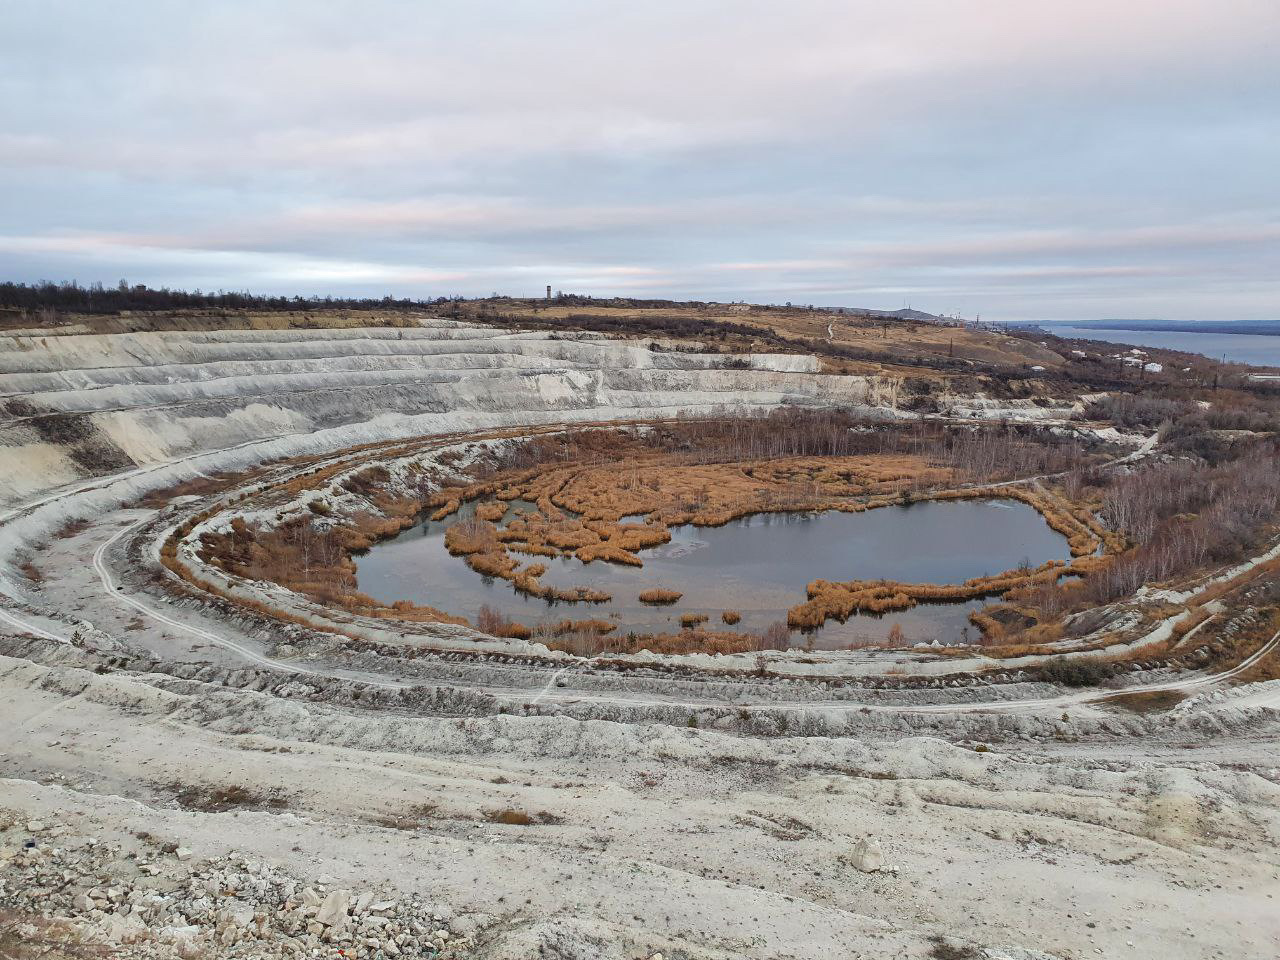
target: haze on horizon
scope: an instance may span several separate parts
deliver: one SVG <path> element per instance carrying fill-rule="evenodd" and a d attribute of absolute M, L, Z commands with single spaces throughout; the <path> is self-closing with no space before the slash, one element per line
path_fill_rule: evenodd
<path fill-rule="evenodd" d="M 914 0 L 894 5 L 866 2 L 494 2 L 172 3 L 10 0 L 0 17 L 9 41 L 0 69 L 0 278 L 107 282 L 344 295 L 538 294 L 547 282 L 571 292 L 921 309 L 1001 320 L 1140 316 L 1188 319 L 1280 317 L 1280 6 L 1273 0 L 1047 0 Z"/>

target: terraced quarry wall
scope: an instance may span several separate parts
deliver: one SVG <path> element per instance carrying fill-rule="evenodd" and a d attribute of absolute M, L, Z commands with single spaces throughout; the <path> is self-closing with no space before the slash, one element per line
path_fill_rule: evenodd
<path fill-rule="evenodd" d="M 426 955 L 484 960 L 878 956 L 909 957 L 1272 956 L 1279 932 L 1270 910 L 1280 795 L 1273 778 L 1279 680 L 1267 682 L 1280 641 L 1267 579 L 1280 547 L 1084 623 L 1092 632 L 1022 648 L 580 654 L 469 627 L 320 602 L 248 571 L 242 576 L 199 561 L 203 535 L 300 519 L 330 531 L 346 509 L 372 516 L 381 492 L 416 498 L 442 484 L 484 482 L 504 451 L 547 437 L 604 433 L 616 422 L 794 405 L 859 407 L 896 417 L 894 377 L 823 375 L 813 357 L 727 354 L 570 334 L 429 321 L 418 327 L 25 334 L 0 338 L 0 728 L 11 734 L 0 756 L 0 940 L 8 915 L 69 917 L 75 931 L 134 956 Z M 1038 388 L 1034 397 L 944 396 L 939 433 L 984 434 L 983 420 L 1020 419 L 1039 436 L 1121 435 L 1080 422 Z M 664 423 L 676 450 L 708 455 L 701 423 Z M 1117 472 L 1152 453 L 1157 436 L 1107 450 Z M 1025 461 L 1015 482 L 1035 489 L 1058 469 Z M 1100 686 L 1075 682 L 1097 656 L 1116 660 Z M 193 576 L 185 580 L 163 562 L 166 545 Z M 897 434 L 857 419 L 858 435 Z M 679 488 L 658 486 L 658 506 Z"/>
<path fill-rule="evenodd" d="M 819 376 L 812 356 L 757 354 L 743 358 L 720 354 L 650 350 L 645 345 L 581 335 L 519 332 L 427 319 L 420 327 L 46 335 L 21 333 L 0 338 L 0 506 L 12 521 L 0 531 L 0 548 L 9 558 L 22 539 L 46 534 L 66 520 L 135 499 L 146 491 L 221 470 L 242 469 L 269 460 L 405 437 L 512 425 L 647 417 L 793 404 L 877 405 L 887 389 L 876 377 Z"/>

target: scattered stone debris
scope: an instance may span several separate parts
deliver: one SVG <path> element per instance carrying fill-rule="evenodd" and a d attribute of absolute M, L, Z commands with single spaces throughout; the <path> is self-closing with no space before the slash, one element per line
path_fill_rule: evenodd
<path fill-rule="evenodd" d="M 201 861 L 182 845 L 171 855 L 126 852 L 120 844 L 104 843 L 40 821 L 21 822 L 0 814 L 0 857 L 0 934 L 43 944 L 56 928 L 63 943 L 78 948 L 71 956 L 111 956 L 116 948 L 127 945 L 129 957 L 188 960 L 211 958 L 351 958 L 377 960 L 400 957 L 445 960 L 471 955 L 475 934 L 494 922 L 486 914 L 456 914 L 446 904 L 380 890 L 355 891 L 318 882 L 306 883 L 264 861 L 229 855 Z"/>

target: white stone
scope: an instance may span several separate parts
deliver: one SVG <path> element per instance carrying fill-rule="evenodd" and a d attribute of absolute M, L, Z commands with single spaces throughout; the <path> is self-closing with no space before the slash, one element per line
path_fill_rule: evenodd
<path fill-rule="evenodd" d="M 863 872 L 875 872 L 880 870 L 883 864 L 883 853 L 878 842 L 870 838 L 863 838 L 854 847 L 851 860 L 854 867 Z"/>
<path fill-rule="evenodd" d="M 351 897 L 350 891 L 340 889 L 333 891 L 328 895 L 320 906 L 316 916 L 317 921 L 327 926 L 333 926 L 341 923 L 346 920 Z"/>
<path fill-rule="evenodd" d="M 47 824 L 39 820 L 29 820 L 26 825 L 28 832 L 35 833 L 43 832 L 47 828 Z"/>
<path fill-rule="evenodd" d="M 124 918 L 113 914 L 105 914 L 98 922 L 104 938 L 110 941 L 118 943 L 124 939 L 126 927 Z"/>
<path fill-rule="evenodd" d="M 188 848 L 180 846 L 175 850 L 175 855 L 179 861 L 187 861 L 193 856 L 193 852 Z"/>
<path fill-rule="evenodd" d="M 160 939 L 175 944 L 196 939 L 200 936 L 201 928 L 197 925 L 182 925 L 180 926 L 167 926 L 160 931 Z"/>
<path fill-rule="evenodd" d="M 253 922 L 255 910 L 252 904 L 241 901 L 235 901 L 226 908 L 228 917 L 233 925 L 242 928 L 247 927 Z"/>

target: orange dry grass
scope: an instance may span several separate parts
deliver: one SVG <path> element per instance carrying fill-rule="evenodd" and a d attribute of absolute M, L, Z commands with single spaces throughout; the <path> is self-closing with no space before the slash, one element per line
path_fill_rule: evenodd
<path fill-rule="evenodd" d="M 1263 577 L 1270 577 L 1280 572 L 1280 557 L 1257 565 L 1226 581 L 1214 585 L 1202 591 L 1189 600 L 1188 606 L 1195 607 L 1200 607 L 1214 600 L 1220 599 L 1241 586 Z"/>
<path fill-rule="evenodd" d="M 567 618 L 552 624 L 544 624 L 539 626 L 536 632 L 544 635 L 557 637 L 572 633 L 593 633 L 599 635 L 609 634 L 617 629 L 617 624 L 610 621 L 596 618 L 577 620 Z"/>
<path fill-rule="evenodd" d="M 514 553 L 641 565 L 637 551 L 668 541 L 673 524 L 718 525 L 750 513 L 834 509 L 854 512 L 917 499 L 1004 496 L 1029 502 L 1069 539 L 1077 559 L 1070 570 L 1083 573 L 1105 560 L 1092 555 L 1103 542 L 1110 551 L 1117 547 L 1088 510 L 1042 489 L 978 488 L 930 493 L 920 488 L 954 479 L 950 470 L 931 466 L 922 457 L 906 454 L 810 457 L 714 464 L 688 463 L 688 455 L 660 452 L 601 431 L 599 443 L 574 440 L 598 465 L 548 465 L 505 472 L 483 483 L 440 489 L 426 499 L 438 519 L 456 512 L 464 502 L 479 500 L 473 517 L 453 525 L 446 533 L 446 547 L 483 574 L 506 578 L 521 592 L 548 598 L 604 602 L 609 596 L 582 589 L 546 589 L 538 582 L 546 567 L 536 563 L 522 569 Z M 1001 593 L 1020 585 L 1057 578 L 1066 568 L 1014 572 L 954 587 L 867 582 L 842 584 L 816 581 L 808 602 L 790 611 L 792 625 L 818 625 L 828 617 L 903 609 L 919 602 L 952 600 Z M 373 467 L 347 474 L 340 486 L 369 500 L 385 516 L 357 521 L 339 540 L 341 557 L 323 565 L 320 577 L 308 575 L 299 585 L 312 596 L 350 608 L 370 608 L 372 600 L 356 593 L 349 555 L 411 523 L 422 501 L 388 496 L 379 486 L 390 477 L 385 468 Z M 278 487 L 284 490 L 319 489 L 345 471 L 327 463 Z M 518 510 L 503 524 L 509 501 L 518 497 L 537 504 L 537 511 Z M 645 591 L 649 602 L 675 602 L 681 596 L 673 591 Z M 231 563 L 261 566 L 261 556 L 229 557 Z M 529 441 L 554 446 L 570 443 L 556 436 Z M 644 524 L 620 522 L 627 515 L 645 515 Z M 410 450 L 410 444 L 381 449 L 384 454 Z M 724 623 L 738 623 L 737 612 L 725 612 Z M 675 594 L 666 600 L 651 599 L 665 593 Z"/>
<path fill-rule="evenodd" d="M 455 498 L 449 500 L 430 515 L 431 521 L 438 521 L 442 520 L 456 512 L 460 509 L 461 501 Z"/>
<path fill-rule="evenodd" d="M 625 565 L 638 566 L 643 566 L 643 561 L 635 555 L 610 543 L 606 542 L 581 547 L 573 553 L 579 560 L 585 563 L 590 563 L 596 560 L 601 560 Z"/>
<path fill-rule="evenodd" d="M 683 596 L 681 592 L 660 588 L 652 588 L 639 593 L 638 598 L 640 602 L 651 605 L 668 605 L 677 603 Z"/>
<path fill-rule="evenodd" d="M 203 561 L 245 580 L 274 582 L 320 603 L 375 617 L 462 624 L 463 620 L 430 607 L 405 604 L 387 607 L 356 590 L 355 566 L 350 554 L 366 549 L 379 539 L 393 535 L 413 523 L 412 503 L 387 503 L 385 508 L 397 515 L 385 517 L 362 511 L 350 517 L 346 526 L 329 526 L 317 532 L 310 519 L 297 519 L 268 530 L 246 522 L 242 517 L 233 517 L 228 531 L 220 533 L 207 532 L 201 537 L 200 554 Z M 226 595 L 208 582 L 191 576 L 177 560 L 177 543 L 212 514 L 211 510 L 187 520 L 161 548 L 161 561 L 177 574 L 214 594 Z M 302 621 L 237 598 L 236 603 L 280 619 L 293 620 L 321 629 L 309 621 Z"/>
<path fill-rule="evenodd" d="M 1172 635 L 1174 641 L 1179 642 L 1195 629 L 1210 619 L 1214 615 L 1202 606 L 1189 608 L 1188 613 L 1191 614 L 1173 626 Z"/>
<path fill-rule="evenodd" d="M 954 585 L 908 584 L 885 580 L 837 583 L 818 579 L 807 586 L 809 600 L 792 608 L 788 613 L 788 626 L 799 629 L 812 629 L 820 626 L 828 619 L 844 620 L 857 613 L 880 614 L 908 609 L 921 602 L 959 602 L 1003 594 L 1017 587 L 1055 580 L 1071 568 L 1055 561 L 1051 561 L 1031 570 L 1015 571 L 973 579 Z"/>
<path fill-rule="evenodd" d="M 551 556 L 573 554 L 585 562 L 596 560 L 641 566 L 642 562 L 635 552 L 670 541 L 670 526 L 689 523 L 713 527 L 753 513 L 833 509 L 858 511 L 893 503 L 909 487 L 946 481 L 951 471 L 929 466 L 922 458 L 911 455 L 789 458 L 773 461 L 688 465 L 673 454 L 641 450 L 606 466 L 553 466 L 514 472 L 505 478 L 436 497 L 452 495 L 437 514 L 451 507 L 455 499 L 466 501 L 496 495 L 500 502 L 482 502 L 476 511 L 479 519 L 498 520 L 505 512 L 505 501 L 518 497 L 538 504 L 538 511 L 512 517 L 495 536 L 516 551 Z M 643 515 L 648 518 L 644 524 L 619 522 L 622 516 Z M 458 553 L 482 551 L 459 549 Z"/>
<path fill-rule="evenodd" d="M 486 521 L 495 522 L 500 521 L 506 512 L 506 504 L 500 501 L 493 501 L 480 504 L 475 511 L 475 516 L 482 520 Z"/>
<path fill-rule="evenodd" d="M 676 454 L 632 447 L 601 458 L 610 462 L 596 466 L 558 463 L 517 471 L 456 493 L 463 502 L 497 494 L 500 499 L 479 504 L 476 522 L 503 517 L 508 499 L 518 498 L 538 504 L 538 510 L 517 515 L 492 531 L 450 534 L 449 548 L 492 575 L 507 577 L 523 592 L 544 596 L 536 576 L 509 559 L 507 551 L 542 556 L 573 556 L 585 563 L 600 561 L 637 566 L 644 564 L 636 552 L 670 540 L 670 527 L 678 524 L 719 525 L 752 513 L 821 510 L 861 511 L 921 499 L 1013 498 L 1034 506 L 1053 528 L 1064 535 L 1076 560 L 1068 572 L 1085 573 L 1106 560 L 1095 555 L 1102 545 L 1112 552 L 1122 545 L 1106 532 L 1088 509 L 1042 487 L 978 487 L 932 492 L 920 488 L 954 479 L 953 473 L 912 454 L 804 457 L 691 465 Z M 909 585 L 875 581 L 850 584 L 818 582 L 810 588 L 810 599 L 789 611 L 788 622 L 793 627 L 814 628 L 829 618 L 906 609 L 920 602 L 947 602 L 1002 594 L 1011 589 L 1055 580 L 1068 568 L 1048 565 L 1031 572 L 1017 571 L 956 586 Z M 671 603 L 678 599 L 645 599 L 661 595 L 647 590 L 642 602 Z M 623 516 L 645 516 L 644 524 L 619 522 Z"/>

